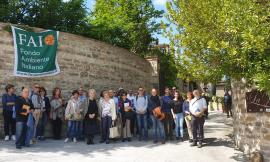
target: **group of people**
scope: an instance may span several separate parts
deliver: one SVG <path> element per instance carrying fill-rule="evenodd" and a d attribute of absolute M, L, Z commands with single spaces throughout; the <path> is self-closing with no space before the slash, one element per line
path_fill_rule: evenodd
<path fill-rule="evenodd" d="M 39 140 L 44 140 L 45 127 L 48 121 L 51 121 L 53 138 L 57 140 L 62 138 L 62 126 L 64 121 L 66 124 L 66 138 L 63 142 L 76 141 L 84 138 L 87 144 L 94 144 L 94 135 L 101 134 L 100 143 L 104 143 L 109 144 L 111 139 L 120 139 L 124 142 L 129 141 L 138 136 L 138 140 L 142 140 L 146 141 L 149 139 L 148 132 L 152 129 L 152 138 L 154 143 L 160 142 L 163 144 L 168 140 L 174 140 L 174 130 L 177 141 L 184 141 L 184 134 L 183 127 L 185 122 L 187 127 L 189 140 L 192 146 L 202 147 L 202 141 L 204 137 L 203 128 L 207 106 L 206 100 L 200 94 L 200 90 L 189 91 L 184 97 L 174 86 L 171 91 L 169 88 L 165 88 L 163 96 L 159 96 L 157 89 L 153 88 L 148 96 L 143 87 L 139 87 L 137 92 L 133 94 L 132 90 L 126 91 L 121 87 L 118 91 L 108 90 L 102 91 L 98 99 L 95 89 L 89 89 L 86 96 L 82 87 L 73 91 L 71 96 L 66 102 L 61 95 L 61 89 L 57 87 L 53 89 L 51 99 L 47 97 L 46 89 L 38 84 L 34 84 L 30 92 L 30 88 L 22 87 L 20 96 L 15 96 L 15 87 L 10 84 L 5 87 L 6 92 L 2 97 L 5 134 L 5 140 L 16 140 L 16 148 L 20 149 L 24 146 L 28 147 Z"/>

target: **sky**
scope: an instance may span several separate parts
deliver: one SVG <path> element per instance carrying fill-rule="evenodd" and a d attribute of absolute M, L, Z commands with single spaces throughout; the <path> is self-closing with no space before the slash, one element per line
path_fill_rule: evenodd
<path fill-rule="evenodd" d="M 157 10 L 162 10 L 166 12 L 166 5 L 165 5 L 167 0 L 152 0 L 152 1 L 154 5 Z M 160 44 L 167 43 L 168 45 L 169 41 L 169 40 L 160 34 L 155 33 L 153 36 L 154 36 L 154 37 L 159 39 L 159 42 Z M 95 0 L 86 0 L 86 4 L 87 8 L 92 9 L 95 3 Z M 165 23 L 166 21 L 166 19 L 164 18 L 160 19 L 163 20 Z M 159 19 L 156 21 L 160 21 Z M 65 0 L 67 1 L 69 0 Z"/>

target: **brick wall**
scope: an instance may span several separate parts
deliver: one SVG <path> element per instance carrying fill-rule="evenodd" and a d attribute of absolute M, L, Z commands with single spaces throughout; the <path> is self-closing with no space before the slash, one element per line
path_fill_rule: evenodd
<path fill-rule="evenodd" d="M 127 50 L 120 48 L 95 40 L 72 34 L 60 32 L 59 36 L 58 57 L 58 61 L 61 71 L 59 75 L 49 77 L 35 78 L 22 78 L 13 76 L 14 52 L 12 33 L 5 30 L 3 28 L 9 24 L 0 23 L 0 100 L 2 95 L 4 92 L 4 88 L 7 83 L 15 84 L 18 93 L 23 85 L 29 87 L 34 83 L 39 83 L 47 89 L 49 96 L 53 88 L 57 86 L 62 88 L 62 91 L 65 98 L 69 97 L 72 90 L 76 89 L 80 86 L 82 86 L 86 89 L 95 88 L 98 93 L 103 89 L 116 89 L 120 87 L 131 89 L 136 89 L 140 86 L 143 86 L 150 90 L 151 86 L 152 68 L 148 61 Z M 0 137 L 3 132 L 1 119 L 2 115 L 0 117 Z M 34 31 L 41 31 L 42 29 L 35 28 Z M 1 100 L 0 102 L 0 108 L 1 106 Z"/>
<path fill-rule="evenodd" d="M 263 155 L 265 161 L 270 161 L 270 113 L 247 113 L 246 105 L 246 101 L 245 94 L 248 90 L 243 83 L 244 82 L 236 81 L 232 85 L 233 96 L 234 112 L 234 134 L 235 138 L 236 146 L 243 150 L 245 154 L 249 155 L 251 153 L 256 150 L 259 150 Z"/>

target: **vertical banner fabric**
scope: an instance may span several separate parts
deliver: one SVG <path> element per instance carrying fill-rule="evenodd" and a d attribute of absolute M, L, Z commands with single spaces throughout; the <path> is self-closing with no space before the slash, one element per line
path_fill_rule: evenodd
<path fill-rule="evenodd" d="M 57 57 L 58 37 L 59 33 L 58 31 L 48 30 L 38 33 L 26 31 L 22 29 L 12 26 L 12 30 L 14 43 L 15 56 L 14 69 L 14 75 L 24 77 L 36 77 L 51 76 L 60 73 L 60 69 L 57 61 Z"/>

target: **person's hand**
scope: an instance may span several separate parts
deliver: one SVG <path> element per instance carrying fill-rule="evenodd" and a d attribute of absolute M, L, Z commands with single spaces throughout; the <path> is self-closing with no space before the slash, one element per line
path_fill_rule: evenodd
<path fill-rule="evenodd" d="M 202 113 L 200 112 L 195 112 L 195 116 L 197 117 L 201 117 Z"/>
<path fill-rule="evenodd" d="M 132 110 L 132 109 L 129 105 L 127 108 L 128 110 Z"/>

